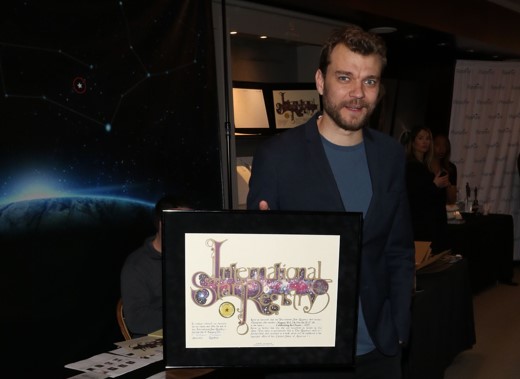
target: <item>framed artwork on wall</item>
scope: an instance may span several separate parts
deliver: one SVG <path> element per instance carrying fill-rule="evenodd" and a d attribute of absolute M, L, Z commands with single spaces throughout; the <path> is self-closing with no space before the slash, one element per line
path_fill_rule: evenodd
<path fill-rule="evenodd" d="M 233 102 L 234 114 L 235 128 L 242 129 L 269 129 L 269 123 L 262 89 L 254 88 L 233 88 Z"/>
<path fill-rule="evenodd" d="M 306 122 L 316 113 L 321 110 L 320 100 L 320 96 L 316 89 L 274 89 L 272 94 L 275 112 L 275 125 L 276 129 L 282 129 L 291 128 L 302 124 Z"/>
<path fill-rule="evenodd" d="M 317 112 L 321 111 L 322 107 L 321 98 L 315 87 L 315 83 L 263 83 L 234 81 L 233 86 L 233 108 L 235 132 L 238 133 L 266 135 L 276 133 L 303 124 Z"/>

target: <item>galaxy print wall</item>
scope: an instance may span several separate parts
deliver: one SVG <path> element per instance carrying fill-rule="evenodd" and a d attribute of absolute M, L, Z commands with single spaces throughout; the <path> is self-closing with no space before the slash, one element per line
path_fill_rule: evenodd
<path fill-rule="evenodd" d="M 119 272 L 125 257 L 153 232 L 151 209 L 156 200 L 164 194 L 185 194 L 197 209 L 222 209 L 222 188 L 211 2 L 183 0 L 96 0 L 66 1 L 50 0 L 2 1 L 0 13 L 0 274 L 2 285 L 2 333 L 15 357 L 23 361 L 22 369 L 45 369 L 60 378 L 63 365 L 113 348 L 112 343 L 120 339 L 115 317 L 115 307 L 119 292 Z M 53 345 L 53 350 L 32 348 L 31 357 L 26 357 L 28 340 L 33 345 Z"/>

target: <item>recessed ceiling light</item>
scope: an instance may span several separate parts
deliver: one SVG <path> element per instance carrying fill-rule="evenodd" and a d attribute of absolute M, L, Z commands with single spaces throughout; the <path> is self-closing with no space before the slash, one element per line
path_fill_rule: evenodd
<path fill-rule="evenodd" d="M 385 34 L 392 33 L 397 31 L 397 28 L 393 27 L 377 27 L 369 29 L 370 32 L 378 34 Z"/>
<path fill-rule="evenodd" d="M 234 30 L 232 31 L 230 31 L 231 36 L 232 35 L 234 35 L 238 34 L 238 32 Z"/>
<path fill-rule="evenodd" d="M 262 39 L 266 39 L 269 38 L 265 35 L 262 35 L 258 38 Z"/>

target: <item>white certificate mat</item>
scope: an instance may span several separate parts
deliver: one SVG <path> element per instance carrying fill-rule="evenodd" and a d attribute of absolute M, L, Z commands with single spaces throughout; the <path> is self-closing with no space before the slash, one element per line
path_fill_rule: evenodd
<path fill-rule="evenodd" d="M 337 294 L 340 237 L 336 235 L 224 234 L 198 234 L 188 233 L 186 239 L 186 348 L 257 347 L 335 346 L 336 328 Z"/>

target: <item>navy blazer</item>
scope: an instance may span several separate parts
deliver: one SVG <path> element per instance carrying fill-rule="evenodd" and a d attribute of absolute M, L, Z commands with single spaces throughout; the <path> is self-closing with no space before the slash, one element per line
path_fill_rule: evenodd
<path fill-rule="evenodd" d="M 373 195 L 363 223 L 363 236 L 360 283 L 360 297 L 366 323 L 373 342 L 382 354 L 395 355 L 399 350 L 399 340 L 406 342 L 409 335 L 414 272 L 414 245 L 406 190 L 404 149 L 394 138 L 377 131 L 365 127 L 363 135 L 372 185 Z M 267 200 L 271 210 L 329 211 L 348 211 L 348 207 L 344 206 L 325 152 L 318 129 L 315 116 L 307 123 L 274 136 L 257 149 L 254 157 L 247 201 L 248 209 L 258 209 L 259 200 Z"/>

